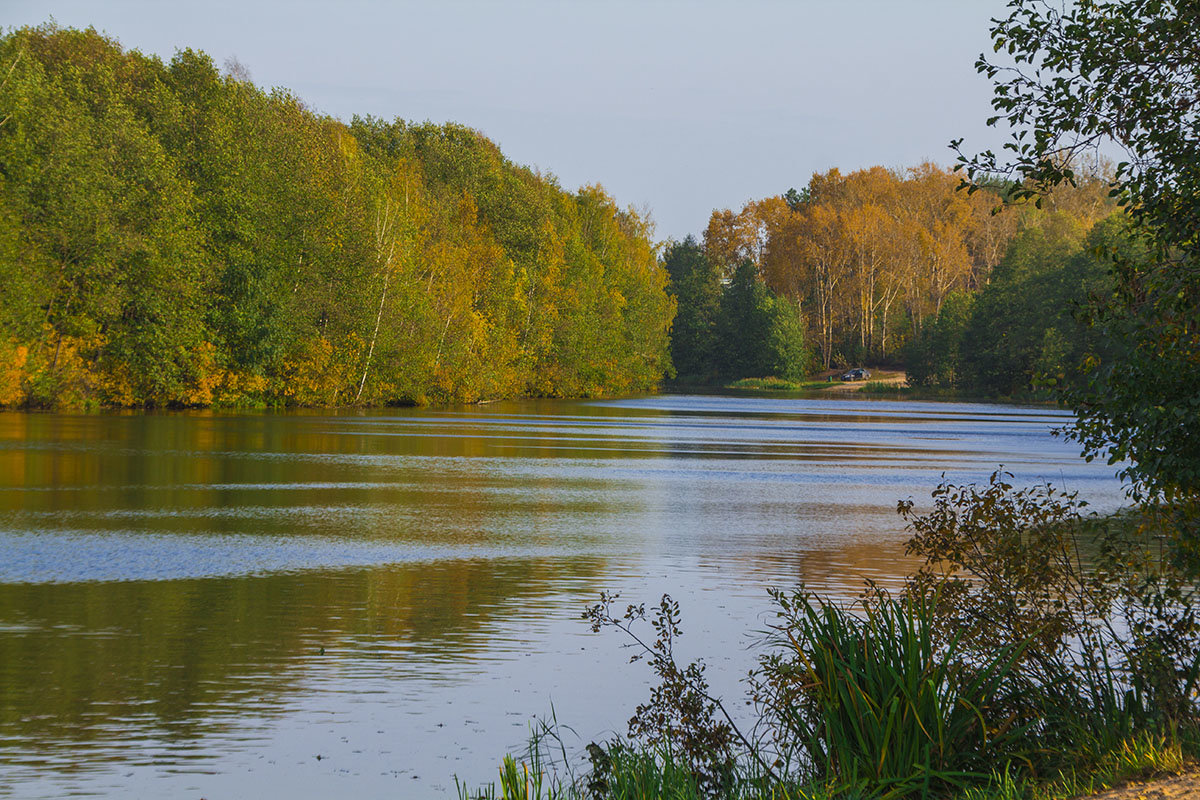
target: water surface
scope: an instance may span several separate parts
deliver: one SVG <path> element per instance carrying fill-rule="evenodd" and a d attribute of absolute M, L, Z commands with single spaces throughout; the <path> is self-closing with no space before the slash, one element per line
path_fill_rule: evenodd
<path fill-rule="evenodd" d="M 669 591 L 684 603 L 684 655 L 705 655 L 714 686 L 731 698 L 755 656 L 753 634 L 767 623 L 766 587 L 806 583 L 843 596 L 856 594 L 864 578 L 896 583 L 913 565 L 904 559 L 896 500 L 913 497 L 923 506 L 942 475 L 954 481 L 983 481 L 1001 463 L 1023 483 L 1047 480 L 1077 491 L 1103 511 L 1123 499 L 1111 467 L 1081 462 L 1074 447 L 1049 435 L 1069 418 L 1057 411 L 985 405 L 681 396 L 598 402 L 527 401 L 445 410 L 412 409 L 361 413 L 92 415 L 0 414 L 0 796 L 324 797 L 351 790 L 363 797 L 443 797 L 452 794 L 455 774 L 472 785 L 492 778 L 499 756 L 523 743 L 532 717 L 554 713 L 579 733 L 577 744 L 623 729 L 649 678 L 613 635 L 592 635 L 577 617 L 603 588 L 643 602 Z"/>

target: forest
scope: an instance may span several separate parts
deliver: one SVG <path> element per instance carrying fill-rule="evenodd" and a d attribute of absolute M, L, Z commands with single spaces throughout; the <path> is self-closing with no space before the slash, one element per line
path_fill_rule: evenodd
<path fill-rule="evenodd" d="M 315 112 L 286 90 L 259 89 L 236 63 L 222 71 L 203 53 L 184 49 L 165 64 L 93 31 L 48 26 L 9 32 L 0 45 L 0 407 L 332 406 L 468 402 L 516 396 L 599 396 L 653 390 L 665 376 L 703 385 L 767 375 L 795 382 L 816 371 L 867 363 L 905 366 L 911 385 L 1015 397 L 1072 377 L 1085 354 L 1106 348 L 1073 313 L 1093 293 L 1106 291 L 1108 252 L 1128 247 L 1127 222 L 1107 193 L 1111 174 L 1096 168 L 1033 204 L 1011 203 L 1016 188 L 998 179 L 963 192 L 961 174 L 933 165 L 817 173 L 803 188 L 713 213 L 701 238 L 658 244 L 647 216 L 621 207 L 597 185 L 567 193 L 553 177 L 512 163 L 483 135 L 466 127 L 356 117 L 348 124 Z"/>
<path fill-rule="evenodd" d="M 599 185 L 565 192 L 554 177 L 514 164 L 481 134 L 464 126 L 354 118 L 349 124 L 317 113 L 286 90 L 257 88 L 237 65 L 221 71 L 205 53 L 183 49 L 166 64 L 97 33 L 48 25 L 8 32 L 0 45 L 0 406 L 67 407 L 273 406 L 450 402 L 521 396 L 586 396 L 651 390 L 669 368 L 668 335 L 674 312 L 647 218 L 618 206 Z"/>
<path fill-rule="evenodd" d="M 930 163 L 901 171 L 875 167 L 843 174 L 837 168 L 814 176 L 805 188 L 747 203 L 740 211 L 714 210 L 701 243 L 690 238 L 669 246 L 663 255 L 678 308 L 670 347 L 679 376 L 704 381 L 771 375 L 793 381 L 813 371 L 866 363 L 904 365 L 911 384 L 1006 396 L 1026 394 L 1049 381 L 1068 380 L 1087 351 L 1104 346 L 1075 315 L 1093 293 L 1105 292 L 1110 251 L 1131 247 L 1126 215 L 1110 199 L 1104 166 L 1081 173 L 1075 185 L 1059 187 L 1039 204 L 1013 202 L 1014 187 L 1000 180 L 963 192 L 961 175 Z"/>

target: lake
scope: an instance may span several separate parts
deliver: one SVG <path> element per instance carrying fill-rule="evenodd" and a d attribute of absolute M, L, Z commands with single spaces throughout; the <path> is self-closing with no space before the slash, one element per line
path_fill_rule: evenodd
<path fill-rule="evenodd" d="M 572 749 L 620 731 L 649 686 L 648 667 L 632 663 L 617 633 L 591 634 L 579 613 L 604 590 L 621 592 L 623 600 L 652 602 L 667 591 L 683 604 L 682 656 L 704 656 L 714 688 L 734 701 L 771 613 L 765 588 L 805 583 L 838 596 L 854 596 L 865 577 L 895 585 L 910 568 L 896 502 L 912 496 L 923 509 L 939 479 L 983 482 L 1000 463 L 1022 483 L 1046 480 L 1078 492 L 1101 512 L 1124 500 L 1112 466 L 1080 461 L 1076 447 L 1050 435 L 1071 418 L 1053 409 L 949 403 L 665 395 L 612 401 L 523 401 L 457 408 L 331 413 L 0 414 L 0 797 L 118 796 L 327 798 L 350 790 L 363 797 L 453 797 L 455 775 L 471 786 L 493 779 L 500 757 L 523 746 L 532 720 L 555 714 Z"/>

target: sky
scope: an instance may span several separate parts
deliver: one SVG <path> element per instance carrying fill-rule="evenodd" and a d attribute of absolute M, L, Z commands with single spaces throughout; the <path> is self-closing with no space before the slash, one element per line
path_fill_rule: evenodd
<path fill-rule="evenodd" d="M 702 233 L 711 212 L 805 185 L 814 172 L 877 165 L 902 169 L 929 160 L 948 166 L 955 162 L 947 143 L 960 136 L 973 151 L 999 146 L 1000 134 L 986 127 L 991 85 L 973 69 L 978 53 L 989 49 L 989 18 L 1002 14 L 1006 0 L 393 0 L 190 2 L 128 0 L 0 0 L 0 22 L 11 27 L 40 24 L 52 18 L 61 26 L 95 27 L 128 47 L 168 59 L 181 48 L 205 50 L 220 65 L 235 58 L 261 87 L 286 87 L 316 110 L 348 121 L 354 115 L 463 123 L 488 135 L 512 160 L 556 175 L 566 189 L 600 182 L 622 205 L 650 211 L 661 239 Z"/>

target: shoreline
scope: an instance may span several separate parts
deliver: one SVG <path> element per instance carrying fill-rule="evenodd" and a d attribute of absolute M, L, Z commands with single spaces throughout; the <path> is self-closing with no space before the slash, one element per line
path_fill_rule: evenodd
<path fill-rule="evenodd" d="M 1011 396 L 995 396 L 954 389 L 908 386 L 907 373 L 903 370 L 880 368 L 872 370 L 872 377 L 864 381 L 840 381 L 841 370 L 828 370 L 817 373 L 801 381 L 791 381 L 775 378 L 747 378 L 732 382 L 663 381 L 659 391 L 672 394 L 699 393 L 735 393 L 744 396 L 848 397 L 936 402 L 982 403 L 1029 406 L 1059 406 L 1057 402 L 1045 395 Z"/>

